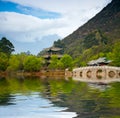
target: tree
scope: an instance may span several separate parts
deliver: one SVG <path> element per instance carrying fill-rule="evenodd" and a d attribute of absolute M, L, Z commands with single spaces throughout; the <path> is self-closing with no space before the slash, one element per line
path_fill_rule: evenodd
<path fill-rule="evenodd" d="M 9 71 L 16 71 L 20 70 L 20 71 L 24 69 L 24 62 L 28 55 L 25 53 L 19 53 L 21 54 L 12 55 L 10 56 L 9 61 L 9 67 L 6 69 Z"/>
<path fill-rule="evenodd" d="M 56 55 L 52 55 L 51 58 L 49 66 L 49 69 L 57 69 L 58 61 L 59 61 L 57 56 Z"/>
<path fill-rule="evenodd" d="M 54 41 L 54 45 L 55 47 L 64 48 L 65 45 L 64 44 L 62 41 L 63 40 L 58 39 L 57 41 Z"/>
<path fill-rule="evenodd" d="M 27 71 L 32 72 L 39 71 L 42 65 L 42 59 L 41 58 L 37 58 L 36 56 L 31 55 L 29 56 L 25 59 L 24 66 L 24 70 Z"/>
<path fill-rule="evenodd" d="M 73 64 L 73 60 L 71 56 L 67 54 L 65 54 L 60 60 L 63 64 L 64 69 L 68 68 L 72 68 Z"/>
<path fill-rule="evenodd" d="M 57 47 L 63 49 L 60 51 L 63 55 L 64 51 L 65 45 L 62 41 L 63 40 L 58 39 L 57 41 L 54 41 L 54 47 Z"/>
<path fill-rule="evenodd" d="M 17 55 L 19 62 L 19 70 L 23 70 L 24 68 L 24 63 L 25 59 L 29 56 L 28 53 L 25 53 L 23 52 Z"/>
<path fill-rule="evenodd" d="M 86 36 L 83 43 L 84 43 L 84 47 L 87 49 L 93 47 L 91 46 L 99 45 L 99 40 L 96 39 L 96 37 L 95 33 L 90 33 L 90 34 Z"/>
<path fill-rule="evenodd" d="M 0 52 L 2 52 L 6 54 L 8 55 L 6 56 L 10 56 L 10 54 L 14 51 L 14 47 L 12 43 L 7 39 L 4 37 L 0 40 Z"/>
<path fill-rule="evenodd" d="M 92 47 L 95 46 L 99 46 L 97 45 L 102 46 L 103 46 L 107 45 L 108 41 L 107 37 L 103 35 L 103 33 L 99 30 L 97 30 L 91 33 L 86 36 L 83 42 L 84 43 L 84 47 L 87 49 Z"/>
<path fill-rule="evenodd" d="M 5 71 L 7 69 L 8 65 L 8 57 L 5 53 L 1 52 L 0 53 L 0 71 Z"/>
<path fill-rule="evenodd" d="M 19 70 L 20 64 L 20 62 L 17 55 L 12 55 L 9 60 L 9 65 L 7 69 L 7 71 L 15 71 Z"/>
<path fill-rule="evenodd" d="M 118 66 L 120 66 L 120 42 L 116 43 L 115 44 L 111 55 L 111 59 L 113 60 L 113 65 Z"/>

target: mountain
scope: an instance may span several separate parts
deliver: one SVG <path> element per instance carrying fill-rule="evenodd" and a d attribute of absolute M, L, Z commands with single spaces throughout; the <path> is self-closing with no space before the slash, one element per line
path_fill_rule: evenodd
<path fill-rule="evenodd" d="M 80 55 L 84 54 L 84 52 L 90 50 L 92 54 L 90 55 L 94 55 L 98 53 L 103 52 L 103 53 L 111 51 L 111 46 L 116 42 L 120 42 L 120 0 L 112 0 L 112 2 L 108 4 L 105 8 L 94 17 L 91 19 L 85 24 L 79 28 L 71 34 L 63 39 L 62 41 L 61 39 L 61 44 L 64 45 L 64 52 L 71 55 L 71 56 L 76 57 Z M 57 44 L 57 42 L 54 43 Z"/>

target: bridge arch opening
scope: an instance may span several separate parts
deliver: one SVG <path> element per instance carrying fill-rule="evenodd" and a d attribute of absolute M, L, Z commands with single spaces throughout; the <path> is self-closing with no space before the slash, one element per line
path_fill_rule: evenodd
<path fill-rule="evenodd" d="M 114 75 L 116 75 L 114 71 L 109 71 L 108 74 L 109 77 L 112 78 L 116 76 Z"/>
<path fill-rule="evenodd" d="M 118 77 L 120 77 L 120 72 L 118 72 Z"/>
<path fill-rule="evenodd" d="M 102 74 L 103 70 L 102 69 L 98 69 L 96 72 L 96 75 L 97 79 L 102 79 Z"/>
<path fill-rule="evenodd" d="M 80 77 L 84 76 L 82 75 L 83 73 L 81 70 L 79 74 L 80 74 Z"/>
<path fill-rule="evenodd" d="M 87 77 L 90 78 L 92 77 L 92 71 L 90 70 L 88 70 L 86 74 Z"/>

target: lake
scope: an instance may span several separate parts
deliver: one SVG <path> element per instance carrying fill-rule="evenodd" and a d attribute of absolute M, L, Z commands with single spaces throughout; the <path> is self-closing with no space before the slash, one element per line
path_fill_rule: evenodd
<path fill-rule="evenodd" d="M 58 77 L 43 77 L 5 77 L 1 77 L 0 80 L 0 118 L 120 118 L 120 83 L 118 82 L 111 83 L 107 84 L 102 84 L 88 83 L 77 81 L 71 78 L 67 79 Z"/>

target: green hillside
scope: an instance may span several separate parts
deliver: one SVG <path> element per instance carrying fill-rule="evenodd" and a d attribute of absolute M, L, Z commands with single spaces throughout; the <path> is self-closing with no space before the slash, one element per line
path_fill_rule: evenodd
<path fill-rule="evenodd" d="M 61 41 L 59 40 L 53 44 L 61 47 L 62 45 L 64 49 L 64 53 L 70 54 L 73 58 L 74 57 L 80 58 L 80 59 L 85 61 L 86 62 L 92 59 L 97 58 L 101 56 L 104 56 L 109 55 L 110 52 L 112 52 L 113 46 L 114 46 L 116 42 L 120 42 L 120 0 L 111 0 L 113 1 L 109 4 L 99 13 L 85 24 L 79 28 L 71 34 L 62 40 Z"/>

